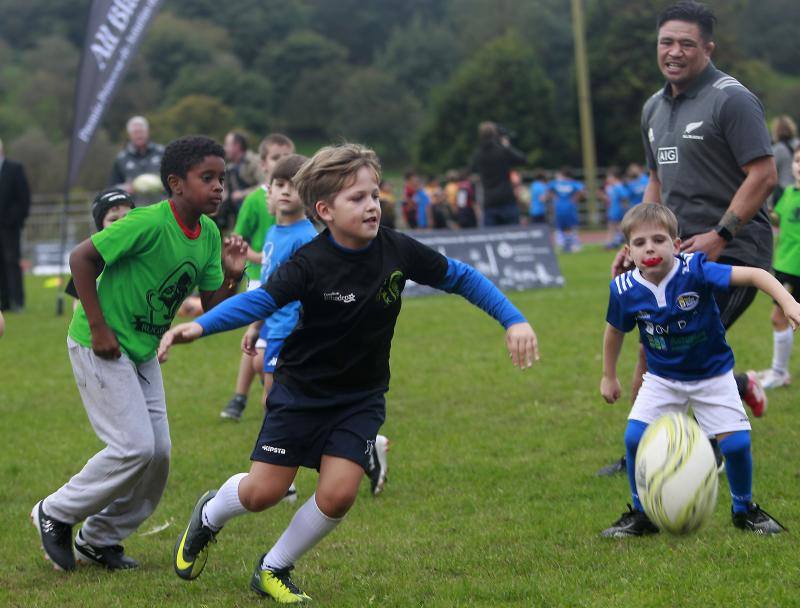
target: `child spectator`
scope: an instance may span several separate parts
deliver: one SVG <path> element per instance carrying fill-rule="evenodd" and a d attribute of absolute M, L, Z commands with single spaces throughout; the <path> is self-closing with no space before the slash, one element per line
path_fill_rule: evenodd
<path fill-rule="evenodd" d="M 617 249 L 623 244 L 623 236 L 620 230 L 619 226 L 625 211 L 625 206 L 627 194 L 627 189 L 621 179 L 621 175 L 619 169 L 615 167 L 610 167 L 607 173 L 604 188 L 604 194 L 607 201 L 607 232 L 606 249 Z"/>
<path fill-rule="evenodd" d="M 136 209 L 77 246 L 70 255 L 70 265 L 81 304 L 74 313 L 67 343 L 75 379 L 93 429 L 106 446 L 61 488 L 35 505 L 31 513 L 45 554 L 58 570 L 75 569 L 71 526 L 84 521 L 73 545 L 79 560 L 113 570 L 135 568 L 139 563 L 125 554 L 120 544 L 156 509 L 166 484 L 169 467 L 170 441 L 161 371 L 154 353 L 160 337 L 167 331 L 183 298 L 198 284 L 206 311 L 235 292 L 245 265 L 245 248 L 240 237 L 227 238 L 221 251 L 219 230 L 207 215 L 215 212 L 222 202 L 225 167 L 223 148 L 206 137 L 183 137 L 168 144 L 161 162 L 161 179 L 170 199 L 145 208 Z M 98 280 L 99 264 L 106 266 Z"/>
<path fill-rule="evenodd" d="M 800 292 L 800 225 L 798 221 L 800 217 L 800 148 L 793 153 L 792 168 L 795 183 L 786 187 L 774 208 L 774 213 L 778 216 L 780 229 L 774 258 L 773 269 L 776 279 L 797 299 Z M 764 389 L 769 389 L 788 385 L 791 380 L 789 369 L 789 362 L 793 345 L 793 331 L 781 308 L 776 301 L 771 317 L 773 328 L 773 358 L 771 368 L 758 373 Z"/>
<path fill-rule="evenodd" d="M 408 228 L 412 229 L 417 228 L 418 224 L 416 193 L 419 188 L 419 184 L 417 176 L 414 171 L 406 171 L 404 178 L 404 194 L 402 208 L 404 219 Z"/>
<path fill-rule="evenodd" d="M 460 228 L 472 228 L 477 227 L 478 223 L 477 212 L 478 206 L 475 194 L 475 189 L 467 171 L 463 171 L 459 176 L 456 204 L 457 209 L 455 214 L 457 223 Z"/>
<path fill-rule="evenodd" d="M 555 177 L 548 185 L 549 198 L 553 201 L 554 213 L 556 228 L 556 241 L 565 253 L 580 251 L 580 242 L 577 232 L 579 220 L 577 204 L 583 197 L 584 187 L 582 183 L 572 178 L 569 169 L 565 167 L 556 172 Z"/>
<path fill-rule="evenodd" d="M 736 527 L 760 534 L 776 534 L 785 529 L 752 501 L 752 465 L 750 427 L 733 375 L 734 356 L 727 342 L 713 293 L 742 285 L 757 287 L 775 299 L 795 329 L 800 321 L 800 306 L 775 278 L 762 269 L 713 263 L 707 260 L 704 253 L 680 254 L 677 218 L 665 205 L 644 202 L 626 212 L 621 226 L 626 242 L 625 248 L 636 268 L 611 280 L 604 344 L 603 375 L 599 390 L 607 403 L 615 403 L 621 392 L 616 367 L 625 334 L 638 325 L 647 360 L 647 370 L 629 416 L 625 433 L 626 465 L 634 506 L 601 534 L 606 537 L 640 536 L 659 532 L 643 511 L 636 489 L 635 466 L 637 446 L 647 426 L 663 415 L 672 412 L 685 412 L 691 402 L 695 417 L 706 436 L 716 436 L 723 455 L 732 498 L 732 522 Z"/>
<path fill-rule="evenodd" d="M 649 181 L 647 173 L 643 171 L 642 166 L 637 163 L 630 163 L 626 170 L 626 176 L 625 185 L 627 189 L 627 197 L 629 206 L 632 207 L 641 203 Z"/>
<path fill-rule="evenodd" d="M 529 220 L 531 224 L 542 224 L 547 223 L 547 195 L 548 191 L 547 176 L 546 171 L 537 168 L 534 172 L 534 178 L 530 186 L 530 195 Z"/>
<path fill-rule="evenodd" d="M 272 171 L 280 159 L 294 153 L 294 145 L 291 139 L 282 134 L 274 133 L 267 136 L 259 146 L 261 169 L 265 177 L 265 182 L 246 196 L 237 217 L 234 233 L 240 235 L 249 245 L 248 265 L 246 269 L 247 283 L 247 290 L 257 289 L 261 284 L 260 278 L 261 268 L 260 257 L 267 232 L 274 223 L 275 218 L 268 208 L 269 188 Z M 251 357 L 241 354 L 234 396 L 220 412 L 221 418 L 239 422 L 246 406 L 247 398 L 254 375 Z"/>
<path fill-rule="evenodd" d="M 395 220 L 396 210 L 396 196 L 394 193 L 392 185 L 388 180 L 382 180 L 380 184 L 381 225 L 390 228 L 395 228 L 396 224 Z"/>
<path fill-rule="evenodd" d="M 507 328 L 506 342 L 514 364 L 528 368 L 538 356 L 535 334 L 519 311 L 485 278 L 469 266 L 446 257 L 403 234 L 380 227 L 379 164 L 374 152 L 357 145 L 348 144 L 320 149 L 294 178 L 306 207 L 326 224 L 326 229 L 281 266 L 262 289 L 237 296 L 225 309 L 171 329 L 164 337 L 158 352 L 163 360 L 172 344 L 189 342 L 209 334 L 241 326 L 272 314 L 289 302 L 299 300 L 303 308 L 302 322 L 285 342 L 277 368 L 262 431 L 251 456 L 250 474 L 240 473 L 228 479 L 218 491 L 208 491 L 197 501 L 186 528 L 175 545 L 174 564 L 177 574 L 186 580 L 198 577 L 206 563 L 208 546 L 228 520 L 249 511 L 261 511 L 282 500 L 300 465 L 320 470 L 317 491 L 298 511 L 276 544 L 258 559 L 249 585 L 255 592 L 283 603 L 298 603 L 310 600 L 289 578 L 293 564 L 337 526 L 353 504 L 385 413 L 384 393 L 388 390 L 390 346 L 406 280 L 411 280 L 461 294 L 500 321 Z"/>
<path fill-rule="evenodd" d="M 435 229 L 444 229 L 448 228 L 449 214 L 449 207 L 446 200 L 444 191 L 439 182 L 434 176 L 430 176 L 425 187 L 425 192 L 430 202 L 429 211 L 429 226 Z"/>

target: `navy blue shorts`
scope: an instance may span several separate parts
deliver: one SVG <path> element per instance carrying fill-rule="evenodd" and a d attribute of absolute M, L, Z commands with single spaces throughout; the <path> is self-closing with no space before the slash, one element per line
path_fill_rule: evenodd
<path fill-rule="evenodd" d="M 385 399 L 383 390 L 363 392 L 329 399 L 311 398 L 276 382 L 272 387 L 267 400 L 267 410 L 260 433 L 251 456 L 251 460 L 290 467 L 302 466 L 318 470 L 323 455 L 345 458 L 357 463 L 367 470 L 377 434 L 385 419 Z"/>

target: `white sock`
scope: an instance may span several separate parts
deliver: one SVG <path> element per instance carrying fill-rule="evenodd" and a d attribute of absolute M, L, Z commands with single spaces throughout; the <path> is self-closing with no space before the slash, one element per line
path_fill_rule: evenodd
<path fill-rule="evenodd" d="M 793 331 L 790 327 L 783 331 L 774 331 L 774 342 L 772 368 L 775 372 L 788 373 L 788 366 L 793 344 Z"/>
<path fill-rule="evenodd" d="M 229 478 L 219 489 L 216 495 L 204 505 L 202 515 L 203 523 L 216 532 L 220 529 L 232 518 L 247 512 L 247 509 L 240 503 L 238 492 L 239 483 L 248 473 L 239 473 Z"/>
<path fill-rule="evenodd" d="M 265 556 L 262 562 L 262 569 L 280 570 L 291 566 L 304 554 L 318 543 L 341 522 L 344 518 L 335 519 L 327 516 L 320 510 L 316 502 L 314 494 L 299 508 L 289 525 L 275 544 Z"/>

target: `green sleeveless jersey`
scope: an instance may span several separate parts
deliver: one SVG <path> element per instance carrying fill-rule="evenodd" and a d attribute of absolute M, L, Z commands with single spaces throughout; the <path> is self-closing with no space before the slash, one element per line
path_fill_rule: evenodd
<path fill-rule="evenodd" d="M 100 304 L 105 320 L 116 336 L 122 349 L 133 362 L 140 363 L 153 357 L 161 337 L 168 329 L 182 301 L 197 287 L 202 291 L 216 291 L 224 281 L 221 263 L 221 237 L 218 229 L 210 218 L 201 215 L 198 234 L 189 236 L 179 222 L 168 200 L 151 206 L 134 209 L 124 217 L 90 238 L 107 265 L 98 279 L 97 290 Z M 83 346 L 91 347 L 91 334 L 84 308 L 80 304 L 75 311 L 69 330 L 70 337 Z"/>

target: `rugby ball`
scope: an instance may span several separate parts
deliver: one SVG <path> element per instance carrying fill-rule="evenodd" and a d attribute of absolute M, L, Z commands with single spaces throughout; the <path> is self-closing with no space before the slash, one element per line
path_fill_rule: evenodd
<path fill-rule="evenodd" d="M 150 173 L 145 173 L 134 178 L 131 184 L 132 189 L 135 194 L 157 194 L 164 191 L 160 176 Z"/>
<path fill-rule="evenodd" d="M 635 480 L 640 501 L 649 519 L 660 529 L 673 534 L 687 534 L 700 528 L 708 519 L 715 508 L 718 491 L 718 479 L 716 459 L 711 444 L 696 422 L 684 414 L 672 413 L 663 416 L 647 427 L 638 446 L 635 465 Z"/>

